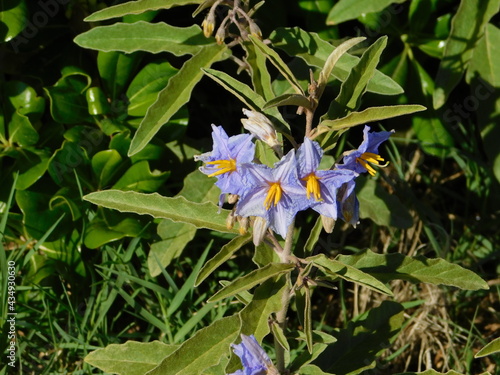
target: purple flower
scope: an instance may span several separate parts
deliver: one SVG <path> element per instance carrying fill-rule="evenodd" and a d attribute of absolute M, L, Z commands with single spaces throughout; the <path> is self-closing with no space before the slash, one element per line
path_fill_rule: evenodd
<path fill-rule="evenodd" d="M 240 358 L 244 368 L 228 375 L 263 375 L 267 374 L 271 375 L 275 374 L 279 374 L 277 370 L 266 353 L 259 344 L 253 335 L 248 336 L 241 334 L 242 343 L 236 345 L 232 344 L 234 353 Z"/>
<path fill-rule="evenodd" d="M 381 166 L 387 165 L 387 163 L 384 164 L 384 160 L 378 153 L 378 148 L 380 144 L 388 139 L 394 131 L 369 132 L 370 128 L 366 124 L 363 131 L 364 137 L 363 141 L 357 150 L 354 150 L 345 155 L 343 159 L 344 164 L 336 165 L 340 169 L 349 169 L 359 174 L 368 171 L 373 177 L 376 173 L 375 169 L 370 164 Z"/>
<path fill-rule="evenodd" d="M 297 153 L 298 169 L 298 176 L 306 188 L 306 195 L 311 207 L 322 215 L 335 219 L 337 219 L 337 190 L 344 184 L 353 180 L 358 174 L 348 169 L 321 170 L 317 170 L 320 162 L 323 155 L 323 151 L 317 142 L 312 141 L 306 137 L 303 144 L 300 147 Z"/>
<path fill-rule="evenodd" d="M 233 194 L 242 194 L 246 187 L 245 183 L 242 180 L 242 170 L 245 164 L 253 161 L 255 150 L 255 146 L 252 140 L 252 136 L 248 134 L 243 134 L 230 137 L 227 135 L 221 126 L 212 125 L 213 131 L 212 135 L 213 141 L 213 150 L 204 154 L 195 156 L 196 161 L 200 160 L 204 162 L 204 166 L 200 167 L 200 171 L 210 177 L 217 177 L 216 185 L 221 189 L 222 194 L 228 193 Z"/>
<path fill-rule="evenodd" d="M 309 207 L 305 189 L 299 181 L 297 173 L 297 167 L 294 149 L 284 157 L 272 168 L 263 165 L 249 164 L 244 171 L 244 177 L 248 183 L 248 187 L 243 192 L 237 205 L 236 214 L 242 216 L 256 216 L 263 217 L 274 231 L 284 237 L 286 237 L 287 230 L 297 212 L 305 209 Z"/>

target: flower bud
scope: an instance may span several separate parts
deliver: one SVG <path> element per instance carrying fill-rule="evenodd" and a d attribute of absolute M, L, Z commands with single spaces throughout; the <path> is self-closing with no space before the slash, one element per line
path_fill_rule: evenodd
<path fill-rule="evenodd" d="M 221 45 L 224 43 L 225 35 L 226 37 L 225 27 L 221 26 L 217 31 L 215 37 L 217 44 Z"/>
<path fill-rule="evenodd" d="M 250 29 L 250 31 L 251 35 L 256 37 L 260 39 L 262 39 L 262 33 L 260 29 L 255 22 L 251 21 L 249 25 Z"/>
<path fill-rule="evenodd" d="M 268 118 L 262 114 L 258 112 L 243 109 L 243 114 L 249 118 L 247 119 L 241 119 L 244 128 L 252 134 L 258 139 L 265 142 L 272 148 L 279 146 L 276 130 Z"/>
<path fill-rule="evenodd" d="M 332 233 L 335 225 L 336 220 L 332 218 L 322 215 L 320 215 L 323 227 L 326 233 Z"/>
<path fill-rule="evenodd" d="M 204 36 L 208 38 L 212 35 L 215 27 L 215 14 L 212 10 L 208 13 L 207 17 L 203 20 L 202 25 Z"/>
<path fill-rule="evenodd" d="M 258 246 L 263 240 L 267 232 L 268 227 L 268 223 L 267 222 L 264 218 L 260 217 L 255 217 L 255 219 L 253 223 L 253 242 L 255 246 Z"/>

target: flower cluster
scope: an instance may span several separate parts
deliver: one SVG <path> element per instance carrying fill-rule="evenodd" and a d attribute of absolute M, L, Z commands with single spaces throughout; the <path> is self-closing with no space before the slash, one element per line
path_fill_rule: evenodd
<path fill-rule="evenodd" d="M 370 127 L 364 126 L 364 139 L 358 149 L 345 153 L 341 164 L 337 164 L 330 170 L 317 170 L 324 152 L 318 143 L 306 137 L 298 149 L 289 151 L 272 168 L 255 162 L 255 145 L 252 141 L 253 135 L 245 134 L 229 137 L 221 127 L 212 125 L 213 151 L 194 157 L 206 163 L 200 169 L 202 173 L 206 174 L 210 177 L 217 177 L 216 184 L 221 190 L 220 206 L 224 201 L 226 194 L 234 194 L 239 196 L 235 211 L 236 215 L 243 217 L 256 216 L 264 219 L 267 227 L 284 237 L 297 212 L 311 208 L 324 216 L 335 220 L 339 218 L 355 226 L 359 217 L 359 205 L 355 193 L 355 179 L 359 174 L 367 172 L 374 176 L 375 171 L 372 165 L 383 165 L 384 159 L 378 155 L 378 148 L 382 142 L 388 139 L 393 132 L 369 132 Z"/>

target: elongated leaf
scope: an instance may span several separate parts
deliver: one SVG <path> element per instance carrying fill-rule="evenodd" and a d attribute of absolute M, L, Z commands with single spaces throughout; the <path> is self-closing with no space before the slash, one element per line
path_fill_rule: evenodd
<path fill-rule="evenodd" d="M 130 212 L 150 215 L 156 218 L 165 218 L 173 221 L 191 224 L 199 228 L 206 228 L 223 232 L 232 233 L 237 233 L 237 229 L 227 229 L 225 222 L 229 210 L 221 210 L 221 214 L 217 213 L 219 209 L 215 204 L 207 202 L 202 204 L 188 201 L 184 197 L 180 196 L 174 198 L 168 197 L 164 197 L 156 193 L 150 194 L 139 193 L 131 191 L 108 190 L 92 193 L 84 196 L 84 199 L 90 202 L 104 207 L 118 210 L 121 212 Z"/>
<path fill-rule="evenodd" d="M 279 106 L 290 105 L 299 106 L 307 108 L 310 108 L 311 104 L 307 97 L 303 95 L 299 94 L 284 94 L 270 100 L 265 104 L 264 109 Z"/>
<path fill-rule="evenodd" d="M 476 353 L 474 357 L 477 358 L 483 357 L 489 355 L 497 353 L 500 353 L 500 336 L 489 343 Z"/>
<path fill-rule="evenodd" d="M 408 372 L 396 374 L 397 375 L 465 375 L 465 374 L 457 372 L 453 370 L 450 370 L 445 373 L 439 372 L 433 369 L 431 369 L 421 372 Z M 478 374 L 481 375 L 492 375 L 488 372 L 483 372 L 485 373 Z"/>
<path fill-rule="evenodd" d="M 339 277 L 352 282 L 358 283 L 378 292 L 388 295 L 392 295 L 392 291 L 389 289 L 375 277 L 365 272 L 342 261 L 327 258 L 324 254 L 318 254 L 318 255 L 305 259 L 314 263 L 314 265 L 320 268 L 327 274 L 334 275 L 335 277 Z"/>
<path fill-rule="evenodd" d="M 328 57 L 323 68 L 320 73 L 318 81 L 318 91 L 317 95 L 319 100 L 329 79 L 333 69 L 339 60 L 350 48 L 366 39 L 367 38 L 361 37 L 350 39 L 344 42 L 334 49 L 332 53 Z"/>
<path fill-rule="evenodd" d="M 101 21 L 112 18 L 120 17 L 131 14 L 139 14 L 147 11 L 163 9 L 168 9 L 177 6 L 202 3 L 205 0 L 137 0 L 105 8 L 92 14 L 83 20 L 89 22 Z"/>
<path fill-rule="evenodd" d="M 177 74 L 170 78 L 166 87 L 159 93 L 156 101 L 148 110 L 145 116 L 132 140 L 129 151 L 129 156 L 133 155 L 142 150 L 159 130 L 184 104 L 188 102 L 191 95 L 192 90 L 202 77 L 203 73 L 201 68 L 207 68 L 213 63 L 224 58 L 224 54 L 227 50 L 225 46 L 213 45 L 205 47 L 184 64 Z"/>
<path fill-rule="evenodd" d="M 177 350 L 167 357 L 154 369 L 148 372 L 147 375 L 195 375 L 200 374 L 207 368 L 217 364 L 225 354 L 229 354 L 230 344 L 236 340 L 240 327 L 240 319 L 238 315 L 234 315 L 216 321 L 209 326 L 200 330 L 192 337 L 183 343 Z"/>
<path fill-rule="evenodd" d="M 305 31 L 297 27 L 293 28 L 277 28 L 270 36 L 274 46 L 283 50 L 289 55 L 293 57 L 299 57 L 309 64 L 317 67 L 321 69 L 324 67 L 327 60 L 336 47 L 324 40 L 316 33 Z M 368 85 L 367 91 L 385 95 L 395 95 L 403 93 L 403 89 L 391 78 L 377 70 Z M 331 74 L 341 81 L 345 81 L 349 73 L 360 59 L 345 52 L 335 65 Z"/>
<path fill-rule="evenodd" d="M 393 106 L 370 107 L 360 112 L 353 112 L 342 118 L 333 120 L 325 120 L 320 123 L 315 134 L 321 134 L 333 130 L 340 130 L 363 124 L 409 114 L 426 110 L 426 107 L 419 105 L 397 105 Z"/>
<path fill-rule="evenodd" d="M 158 341 L 146 343 L 132 341 L 128 341 L 124 344 L 111 344 L 104 348 L 92 352 L 85 357 L 85 361 L 93 366 L 97 367 L 105 372 L 114 373 L 121 375 L 142 375 L 154 368 L 161 362 L 161 360 L 176 350 L 179 346 L 175 345 L 168 345 Z"/>
<path fill-rule="evenodd" d="M 332 25 L 340 24 L 340 23 L 357 18 L 368 13 L 378 12 L 384 9 L 393 3 L 402 3 L 407 0 L 339 0 L 330 11 L 327 18 L 327 24 Z"/>
<path fill-rule="evenodd" d="M 212 296 L 208 301 L 211 302 L 215 302 L 234 295 L 241 292 L 250 289 L 255 286 L 262 283 L 272 277 L 284 273 L 290 272 L 295 266 L 292 264 L 284 264 L 272 263 L 253 271 L 246 275 L 235 280 Z"/>
<path fill-rule="evenodd" d="M 252 237 L 251 233 L 247 233 L 247 234 L 243 236 L 239 236 L 233 239 L 227 244 L 223 246 L 219 252 L 204 265 L 197 277 L 195 284 L 196 287 L 203 282 L 207 277 L 221 265 L 226 261 L 238 250 L 247 243 L 251 241 Z"/>
<path fill-rule="evenodd" d="M 235 79 L 226 73 L 211 69 L 203 69 L 206 75 L 218 83 L 234 95 L 252 110 L 259 112 L 263 111 L 269 118 L 273 120 L 273 123 L 279 131 L 285 134 L 289 134 L 289 126 L 280 113 L 277 108 L 269 108 L 262 110 L 266 104 L 264 98 L 259 95 L 255 92 L 247 85 Z"/>
<path fill-rule="evenodd" d="M 263 52 L 267 56 L 270 61 L 280 72 L 285 78 L 292 86 L 298 95 L 299 94 L 304 95 L 304 91 L 302 89 L 300 85 L 288 66 L 284 62 L 276 51 L 269 47 L 265 44 L 259 39 L 255 37 L 250 37 L 251 41 L 255 44 L 255 46 Z"/>
<path fill-rule="evenodd" d="M 488 23 L 492 16 L 499 12 L 500 4 L 500 0 L 492 0 L 488 1 L 476 0 L 462 0 L 456 14 L 453 18 L 451 31 L 446 44 L 443 57 L 440 64 L 436 79 L 436 88 L 433 95 L 433 104 L 436 109 L 441 107 L 446 101 L 450 93 L 459 82 L 463 75 L 472 56 L 478 40 L 483 36 L 486 24 Z"/>
<path fill-rule="evenodd" d="M 357 65 L 353 67 L 346 80 L 342 83 L 340 92 L 330 106 L 327 113 L 321 119 L 330 120 L 345 116 L 349 113 L 358 110 L 362 96 L 366 90 L 368 83 L 373 76 L 381 56 L 382 52 L 387 44 L 387 37 L 385 36 L 380 38 L 368 48 L 364 52 Z"/>
<path fill-rule="evenodd" d="M 500 87 L 500 64 L 496 63 L 500 60 L 500 47 L 497 41 L 500 40 L 500 29 L 492 24 L 487 24 L 485 30 L 484 36 L 480 40 L 474 49 L 474 53 L 467 70 L 467 80 L 469 83 L 476 74 L 494 87 Z M 482 99 L 484 95 L 477 95 L 478 99 Z"/>
<path fill-rule="evenodd" d="M 266 57 L 264 53 L 252 43 L 247 42 L 243 44 L 247 54 L 246 62 L 249 64 L 253 87 L 256 93 L 263 97 L 266 100 L 270 100 L 275 96 L 271 84 L 271 77 L 266 65 Z"/>
<path fill-rule="evenodd" d="M 137 51 L 146 51 L 152 53 L 157 53 L 167 51 L 177 56 L 180 56 L 188 54 L 192 55 L 197 53 L 206 45 L 214 43 L 213 39 L 205 38 L 200 27 L 196 25 L 184 28 L 172 26 L 162 22 L 154 23 L 140 21 L 133 23 L 118 23 L 108 26 L 101 26 L 93 28 L 86 32 L 79 35 L 74 39 L 75 43 L 84 48 L 94 49 L 107 52 L 112 51 L 119 51 L 129 53 Z"/>
<path fill-rule="evenodd" d="M 380 280 L 385 282 L 396 279 L 401 279 L 416 282 L 447 285 L 470 290 L 489 289 L 488 284 L 475 273 L 456 264 L 450 263 L 443 259 L 430 259 L 422 256 L 410 257 L 398 253 L 388 254 L 377 254 L 369 250 L 367 250 L 355 255 L 340 255 L 337 259 L 341 262 L 350 265 L 374 276 Z"/>

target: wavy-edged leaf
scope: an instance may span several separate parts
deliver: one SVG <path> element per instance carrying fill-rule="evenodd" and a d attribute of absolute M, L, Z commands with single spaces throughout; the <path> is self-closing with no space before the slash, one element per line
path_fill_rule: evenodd
<path fill-rule="evenodd" d="M 167 85 L 158 95 L 157 99 L 147 112 L 132 140 L 129 151 L 129 156 L 133 155 L 143 149 L 165 123 L 167 123 L 171 118 L 184 104 L 188 102 L 193 88 L 199 82 L 203 75 L 201 68 L 206 68 L 210 66 L 215 62 L 225 58 L 226 47 L 214 44 L 203 48 L 189 60 L 185 62 L 177 74 L 170 78 Z"/>
<path fill-rule="evenodd" d="M 238 315 L 233 315 L 216 321 L 209 326 L 200 330 L 192 337 L 186 341 L 175 351 L 164 359 L 157 367 L 147 373 L 147 375 L 189 375 L 200 374 L 204 370 L 219 363 L 222 357 L 229 353 L 230 349 L 230 344 L 236 340 L 240 329 L 240 319 Z"/>
<path fill-rule="evenodd" d="M 261 268 L 255 270 L 246 275 L 235 280 L 209 298 L 208 302 L 216 302 L 252 288 L 253 287 L 262 283 L 268 279 L 283 273 L 291 272 L 291 270 L 295 268 L 295 265 L 291 264 L 271 263 Z"/>
<path fill-rule="evenodd" d="M 274 46 L 285 51 L 289 56 L 302 58 L 308 64 L 323 69 L 327 60 L 336 47 L 320 37 L 317 33 L 309 32 L 303 30 L 297 27 L 292 28 L 278 28 L 270 34 L 270 38 Z M 368 85 L 367 91 L 385 95 L 396 95 L 404 92 L 400 85 L 386 75 L 377 70 Z M 358 62 L 359 58 L 348 53 L 344 53 L 335 65 L 332 71 L 332 75 L 341 81 L 345 81 L 351 70 Z"/>
<path fill-rule="evenodd" d="M 220 215 L 218 206 L 212 203 L 199 203 L 191 202 L 180 196 L 174 198 L 168 197 L 164 197 L 156 193 L 148 194 L 140 193 L 132 191 L 108 190 L 91 193 L 82 198 L 94 204 L 124 212 L 129 212 L 150 215 L 156 218 L 165 218 L 177 222 L 182 222 L 194 225 L 198 228 L 206 228 L 222 232 L 231 233 L 237 233 L 237 229 L 227 229 L 225 221 L 229 210 L 221 210 Z"/>
<path fill-rule="evenodd" d="M 132 14 L 139 14 L 148 11 L 163 9 L 168 9 L 177 6 L 202 3 L 205 0 L 137 0 L 105 8 L 92 14 L 84 19 L 84 21 L 91 22 L 100 21 Z"/>
<path fill-rule="evenodd" d="M 447 285 L 469 290 L 489 289 L 488 284 L 475 273 L 456 264 L 450 263 L 443 259 L 432 259 L 421 256 L 411 257 L 399 253 L 387 254 L 377 254 L 369 250 L 367 250 L 355 255 L 339 255 L 338 260 L 343 263 L 355 267 L 364 272 L 371 274 L 381 281 L 386 282 L 396 279 L 407 280 L 413 282 L 421 282 L 439 285 Z"/>
<path fill-rule="evenodd" d="M 335 277 L 339 277 L 348 281 L 357 283 L 376 291 L 390 296 L 393 295 L 392 291 L 389 289 L 375 277 L 341 260 L 327 258 L 324 254 L 319 254 L 312 257 L 306 258 L 306 260 L 311 262 L 325 273 Z"/>
<path fill-rule="evenodd" d="M 170 345 L 157 341 L 146 343 L 132 341 L 128 341 L 123 344 L 111 344 L 104 348 L 96 350 L 88 354 L 84 360 L 88 363 L 100 369 L 105 372 L 115 373 L 119 375 L 142 375 L 154 368 L 160 363 L 162 359 L 169 355 L 178 348 L 178 345 Z"/>
<path fill-rule="evenodd" d="M 486 25 L 493 16 L 499 12 L 500 4 L 500 0 L 492 0 L 488 1 L 476 0 L 462 0 L 456 13 L 452 20 L 452 25 L 450 33 L 447 40 L 444 52 L 435 81 L 436 87 L 433 94 L 433 106 L 437 109 L 444 105 L 450 93 L 460 81 L 474 52 L 474 49 L 479 39 L 483 36 Z"/>
<path fill-rule="evenodd" d="M 195 287 L 199 285 L 213 272 L 221 265 L 226 261 L 231 258 L 232 255 L 244 245 L 251 241 L 252 237 L 251 233 L 247 233 L 246 235 L 240 236 L 233 239 L 228 243 L 222 247 L 220 251 L 203 266 L 198 275 L 195 283 Z"/>
<path fill-rule="evenodd" d="M 426 110 L 426 107 L 419 105 L 395 105 L 393 106 L 389 106 L 371 107 L 359 112 L 351 112 L 345 117 L 333 120 L 325 120 L 320 123 L 315 134 L 321 134 L 335 129 L 336 131 L 367 123 L 410 114 Z"/>
<path fill-rule="evenodd" d="M 339 0 L 330 11 L 327 17 L 326 23 L 329 25 L 336 25 L 349 20 L 355 19 L 365 14 L 378 12 L 384 9 L 393 3 L 402 3 L 407 0 Z"/>
<path fill-rule="evenodd" d="M 95 27 L 86 32 L 79 35 L 74 39 L 75 43 L 84 48 L 94 49 L 107 52 L 114 51 L 119 51 L 129 53 L 137 51 L 146 51 L 152 53 L 169 52 L 177 56 L 187 55 L 185 54 L 193 55 L 197 53 L 206 45 L 214 44 L 214 40 L 205 37 L 200 27 L 196 25 L 188 27 L 178 27 L 169 25 L 163 22 L 153 23 L 141 21 L 133 23 L 116 23 L 112 25 Z"/>

